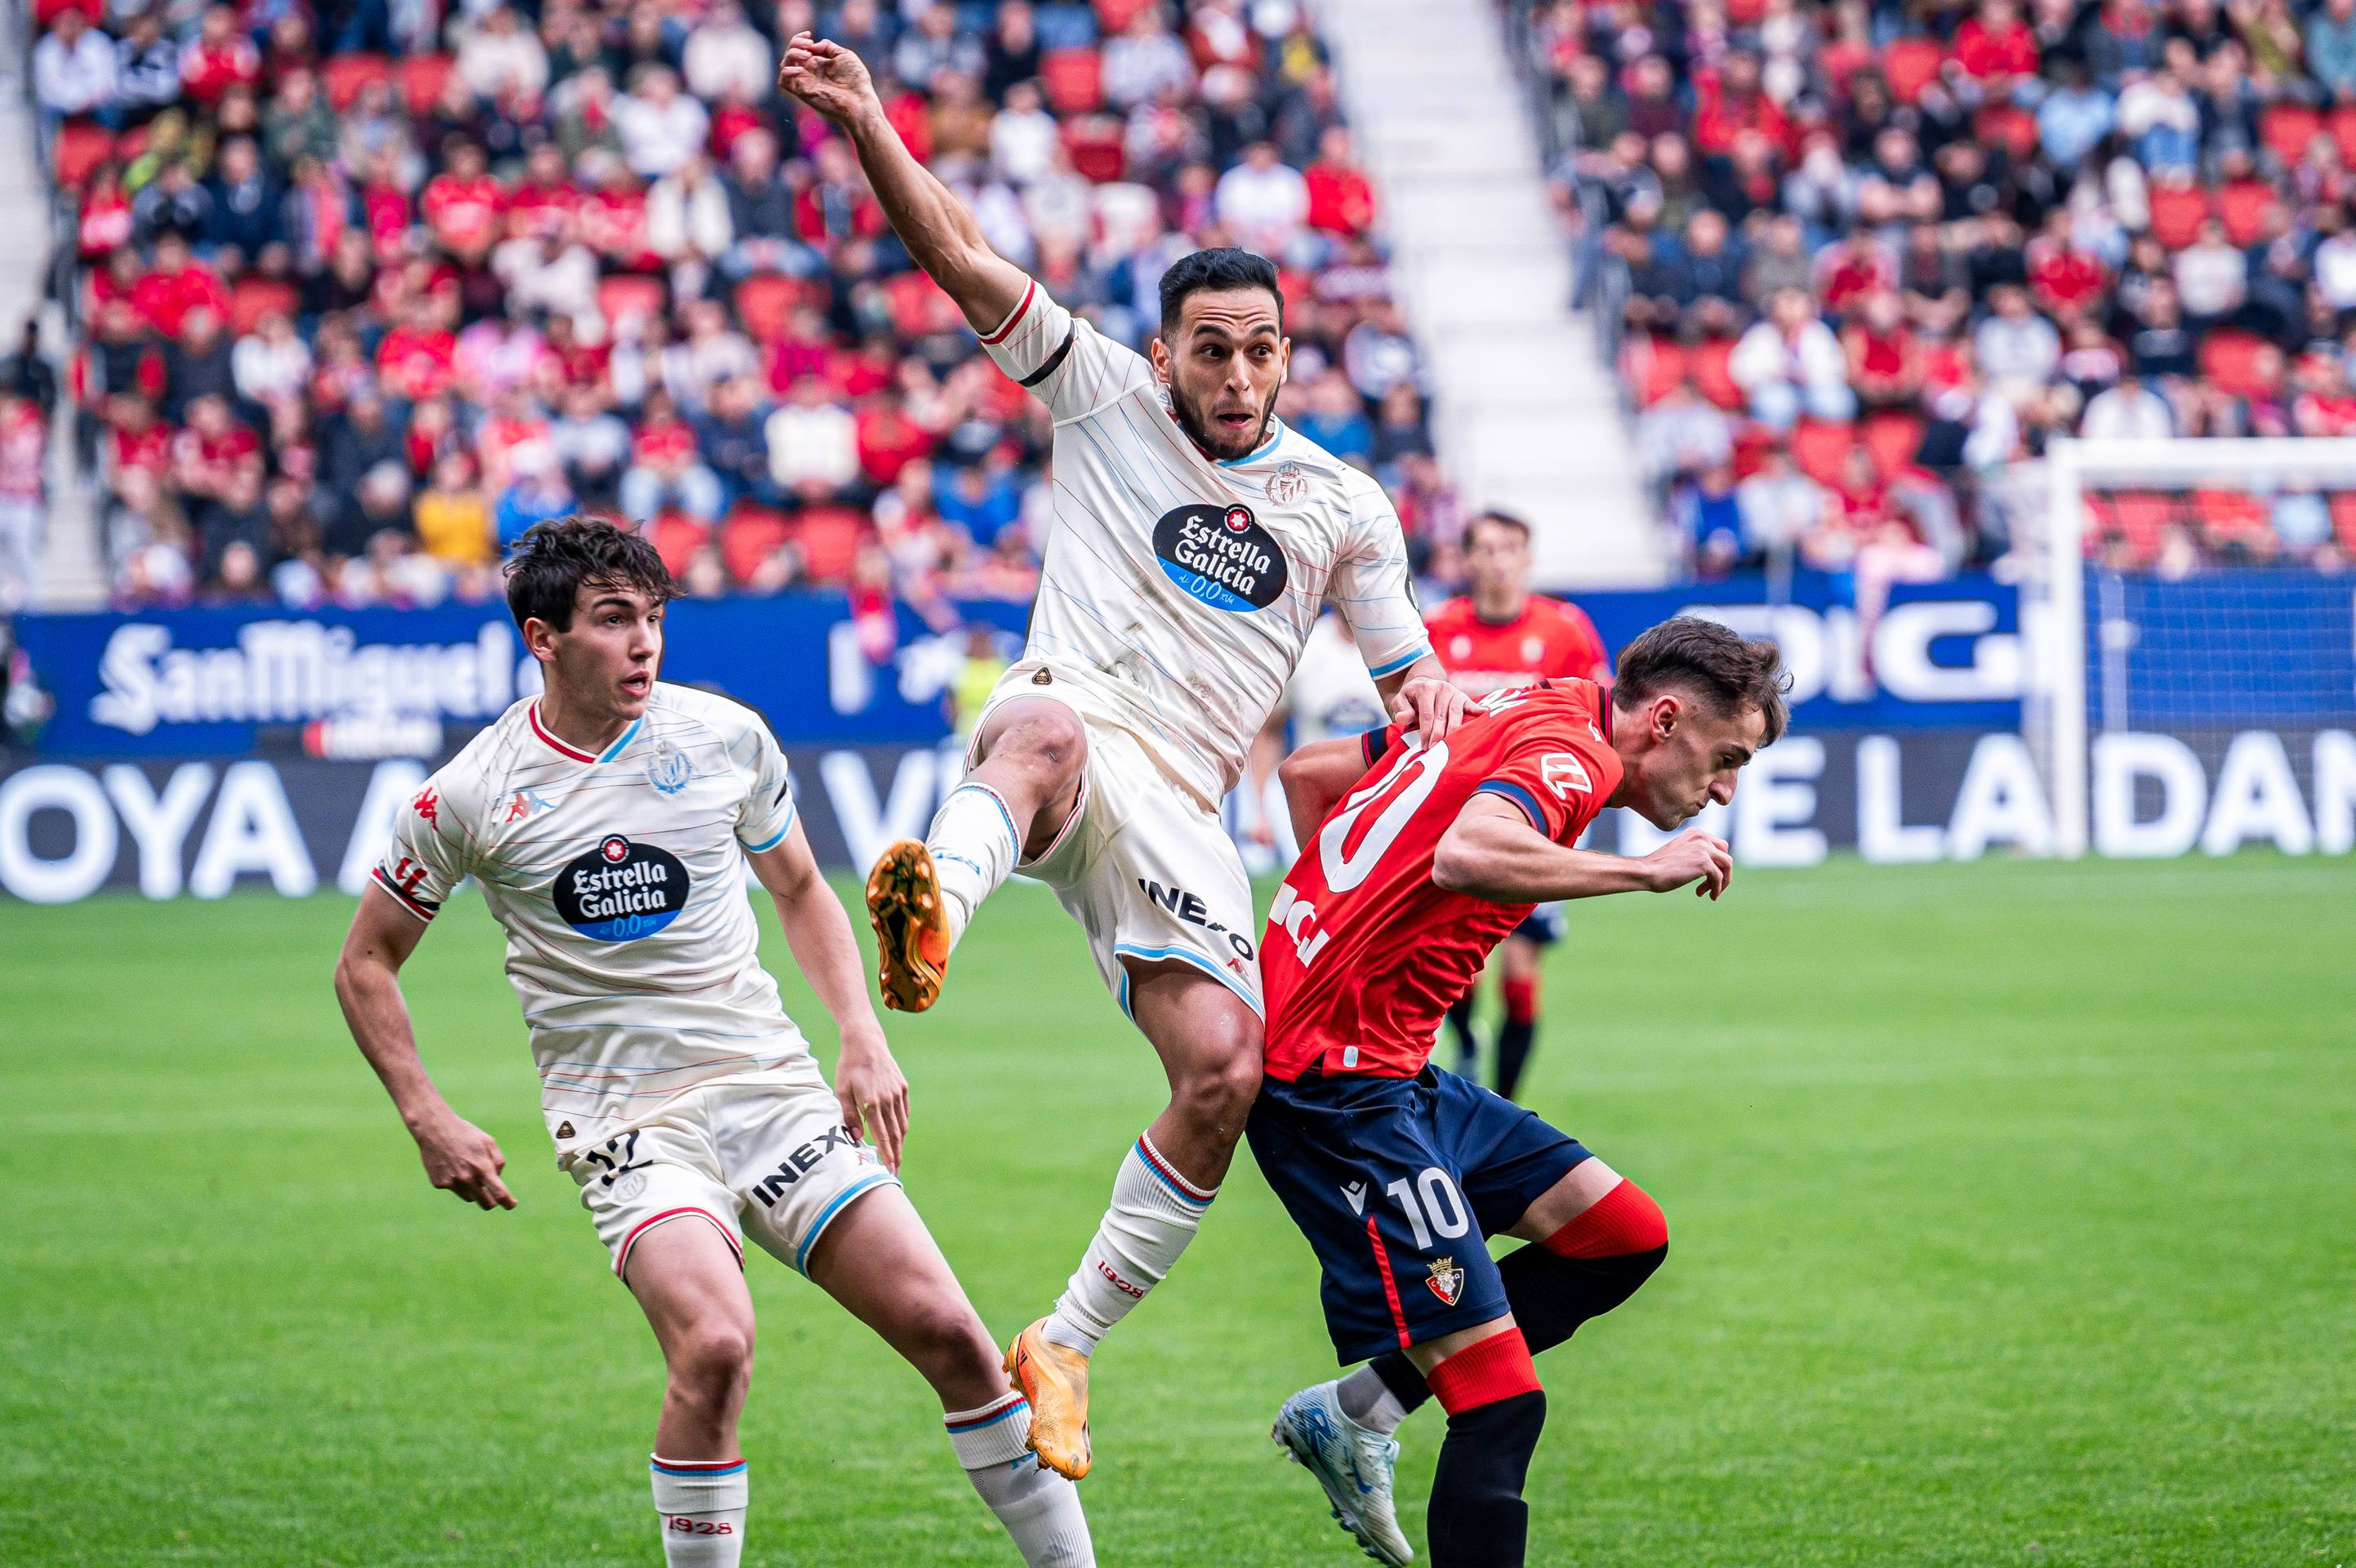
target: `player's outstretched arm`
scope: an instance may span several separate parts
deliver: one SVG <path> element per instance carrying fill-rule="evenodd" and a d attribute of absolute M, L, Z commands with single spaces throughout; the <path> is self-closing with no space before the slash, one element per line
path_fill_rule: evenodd
<path fill-rule="evenodd" d="M 1306 846 L 1325 818 L 1367 770 L 1364 737 L 1353 736 L 1314 742 L 1295 749 L 1279 765 L 1279 779 L 1285 797 L 1296 843 Z"/>
<path fill-rule="evenodd" d="M 844 130 L 886 217 L 916 261 L 952 298 L 978 335 L 995 332 L 1015 310 L 1030 284 L 1027 275 L 991 250 L 972 213 L 911 155 L 885 116 L 866 66 L 853 51 L 804 31 L 791 39 L 778 70 L 777 87 Z"/>
<path fill-rule="evenodd" d="M 833 1085 L 849 1129 L 872 1139 L 887 1168 L 898 1170 L 908 1118 L 909 1087 L 890 1051 L 867 993 L 864 965 L 844 908 L 820 874 L 798 819 L 781 843 L 768 850 L 748 855 L 755 874 L 771 896 L 794 959 L 836 1025 L 841 1045 Z"/>
<path fill-rule="evenodd" d="M 421 939 L 426 927 L 373 882 L 365 890 L 335 968 L 335 991 L 353 1037 L 387 1090 L 416 1143 L 431 1183 L 486 1209 L 516 1207 L 516 1200 L 500 1179 L 505 1159 L 493 1137 L 455 1113 L 427 1074 L 417 1048 L 397 974 Z"/>
<path fill-rule="evenodd" d="M 1483 793 L 1467 801 L 1437 846 L 1431 877 L 1441 889 L 1505 903 L 1540 903 L 1634 891 L 1665 892 L 1697 882 L 1697 894 L 1717 899 L 1731 878 L 1732 860 L 1726 842 L 1698 832 L 1680 835 L 1645 857 L 1633 858 L 1579 850 L 1558 843 L 1535 829 L 1521 809 L 1497 795 Z"/>

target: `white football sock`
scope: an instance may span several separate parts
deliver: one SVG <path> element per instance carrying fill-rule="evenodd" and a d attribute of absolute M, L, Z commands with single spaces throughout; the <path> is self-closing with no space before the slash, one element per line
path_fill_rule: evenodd
<path fill-rule="evenodd" d="M 739 1568 L 750 1492 L 745 1461 L 677 1461 L 652 1455 L 650 1467 L 654 1501 L 660 1521 L 667 1568 Z"/>
<path fill-rule="evenodd" d="M 1032 1423 L 1030 1407 L 1020 1392 L 1011 1392 L 976 1410 L 947 1413 L 943 1419 L 952 1445 L 973 1487 L 1009 1533 L 1029 1568 L 1093 1568 L 1095 1561 L 1088 1528 L 1076 1486 L 1041 1464 L 1026 1446 Z"/>
<path fill-rule="evenodd" d="M 1408 1413 L 1387 1384 L 1371 1364 L 1363 1365 L 1341 1379 L 1336 1385 L 1336 1397 L 1344 1416 L 1361 1427 L 1385 1437 L 1392 1434 Z"/>
<path fill-rule="evenodd" d="M 1164 1277 L 1193 1238 L 1217 1189 L 1200 1187 L 1182 1176 L 1143 1135 L 1128 1151 L 1115 1183 L 1111 1204 L 1043 1332 L 1049 1341 L 1092 1354 L 1098 1339 Z"/>
<path fill-rule="evenodd" d="M 952 948 L 961 936 L 981 901 L 1006 881 L 1021 854 L 1012 813 L 998 791 L 987 784 L 969 781 L 951 792 L 941 805 L 928 831 L 925 845 L 932 857 L 944 902 Z"/>

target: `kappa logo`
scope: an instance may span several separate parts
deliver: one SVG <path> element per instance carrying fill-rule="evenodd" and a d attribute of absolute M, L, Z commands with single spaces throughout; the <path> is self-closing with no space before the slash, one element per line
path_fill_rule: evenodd
<path fill-rule="evenodd" d="M 1452 1306 L 1457 1304 L 1464 1280 L 1464 1271 L 1454 1264 L 1452 1255 L 1433 1260 L 1429 1265 L 1430 1276 L 1426 1282 L 1432 1294 L 1446 1305 Z"/>
<path fill-rule="evenodd" d="M 427 823 L 438 825 L 438 793 L 430 786 L 420 790 L 411 803 L 417 815 Z"/>
<path fill-rule="evenodd" d="M 1355 1215 L 1364 1216 L 1367 1189 L 1365 1181 L 1353 1181 L 1343 1186 L 1340 1189 Z"/>
<path fill-rule="evenodd" d="M 504 822 L 510 823 L 526 819 L 552 809 L 552 805 L 534 790 L 519 789 L 509 801 Z"/>

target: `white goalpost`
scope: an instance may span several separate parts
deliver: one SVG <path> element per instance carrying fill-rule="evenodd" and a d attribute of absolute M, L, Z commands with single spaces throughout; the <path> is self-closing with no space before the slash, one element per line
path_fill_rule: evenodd
<path fill-rule="evenodd" d="M 2356 820 L 2356 439 L 2057 440 L 2046 452 L 2047 537 L 2022 590 L 2022 626 L 2028 650 L 2023 732 L 2049 782 L 2056 854 L 2162 855 L 2269 841 L 2290 853 L 2349 851 Z"/>

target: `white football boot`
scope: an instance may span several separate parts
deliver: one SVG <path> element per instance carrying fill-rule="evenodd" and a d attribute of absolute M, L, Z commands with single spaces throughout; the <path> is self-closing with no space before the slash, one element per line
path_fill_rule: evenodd
<path fill-rule="evenodd" d="M 1316 1477 L 1329 1498 L 1333 1519 L 1356 1540 L 1366 1554 L 1391 1568 L 1406 1568 L 1415 1554 L 1399 1530 L 1394 1512 L 1393 1482 L 1398 1443 L 1358 1425 L 1344 1413 L 1338 1399 L 1338 1382 L 1328 1381 L 1293 1394 L 1283 1405 L 1271 1430 L 1271 1439 Z"/>

